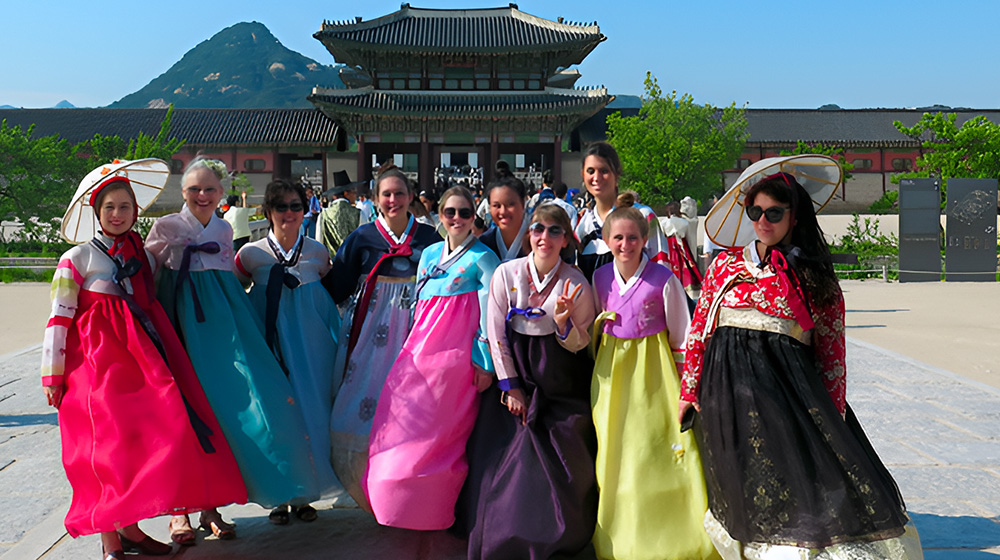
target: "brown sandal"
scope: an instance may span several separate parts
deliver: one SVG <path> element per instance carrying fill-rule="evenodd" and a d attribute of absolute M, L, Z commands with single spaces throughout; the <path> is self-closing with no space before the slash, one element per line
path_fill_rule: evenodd
<path fill-rule="evenodd" d="M 199 521 L 201 528 L 212 532 L 213 535 L 220 540 L 231 540 L 236 538 L 236 534 L 235 525 L 225 522 L 217 511 L 210 513 L 202 511 L 200 515 Z"/>

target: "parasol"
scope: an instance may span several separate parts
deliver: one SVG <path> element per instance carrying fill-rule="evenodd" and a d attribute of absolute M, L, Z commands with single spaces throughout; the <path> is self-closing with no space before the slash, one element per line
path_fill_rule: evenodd
<path fill-rule="evenodd" d="M 767 158 L 756 162 L 742 172 L 735 183 L 710 210 L 705 219 L 705 233 L 713 242 L 722 247 L 735 248 L 745 246 L 756 238 L 751 221 L 744 211 L 744 199 L 746 191 L 757 182 L 767 176 L 780 172 L 792 174 L 809 194 L 816 214 L 825 207 L 843 181 L 843 172 L 837 161 L 825 155 L 804 154 Z"/>
<path fill-rule="evenodd" d="M 91 190 L 110 176 L 120 176 L 128 178 L 133 189 L 140 214 L 152 204 L 160 194 L 169 177 L 170 171 L 168 164 L 162 160 L 153 158 L 135 160 L 115 160 L 111 163 L 103 165 L 89 172 L 80 183 L 63 218 L 60 230 L 62 237 L 72 243 L 83 243 L 94 237 L 100 230 L 97 215 L 90 203 Z"/>

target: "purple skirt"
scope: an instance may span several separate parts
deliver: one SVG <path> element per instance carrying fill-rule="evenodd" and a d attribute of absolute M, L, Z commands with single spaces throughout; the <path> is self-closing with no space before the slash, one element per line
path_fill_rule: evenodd
<path fill-rule="evenodd" d="M 523 426 L 499 401 L 500 391 L 495 386 L 484 393 L 476 425 L 468 447 L 470 472 L 456 511 L 459 521 L 458 529 L 469 533 L 468 559 L 472 560 L 545 559 L 557 554 L 575 554 L 590 544 L 596 524 L 597 490 L 595 475 L 596 437 L 592 421 L 589 392 L 593 363 L 585 351 L 573 353 L 559 345 L 554 335 L 539 337 L 520 334 L 508 329 L 508 338 L 528 403 L 527 425 Z"/>

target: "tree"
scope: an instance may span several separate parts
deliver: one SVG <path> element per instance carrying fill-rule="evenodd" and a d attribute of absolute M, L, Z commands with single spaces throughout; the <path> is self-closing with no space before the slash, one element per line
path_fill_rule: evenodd
<path fill-rule="evenodd" d="M 37 238 L 37 231 L 41 226 L 62 215 L 79 181 L 89 170 L 87 159 L 77 156 L 78 148 L 55 135 L 38 138 L 32 138 L 34 124 L 24 131 L 20 126 L 9 127 L 5 119 L 0 125 L 0 219 L 16 219 L 25 226 L 25 239 Z"/>
<path fill-rule="evenodd" d="M 709 105 L 697 105 L 690 94 L 678 95 L 676 91 L 664 95 L 654 76 L 647 71 L 642 107 L 636 117 L 623 117 L 617 113 L 608 116 L 608 140 L 617 150 L 623 165 L 622 186 L 636 190 L 644 203 L 656 206 L 688 196 L 702 201 L 724 188 L 722 172 L 732 167 L 742 153 L 748 134 L 744 110 L 732 104 L 722 109 Z"/>
<path fill-rule="evenodd" d="M 140 131 L 138 137 L 129 140 L 127 147 L 123 139 L 117 136 L 106 137 L 96 133 L 94 138 L 88 141 L 86 150 L 90 153 L 92 164 L 96 166 L 118 159 L 130 160 L 148 158 L 157 158 L 169 161 L 172 157 L 184 144 L 185 140 L 170 137 L 173 108 L 170 104 L 156 136 L 151 136 Z"/>

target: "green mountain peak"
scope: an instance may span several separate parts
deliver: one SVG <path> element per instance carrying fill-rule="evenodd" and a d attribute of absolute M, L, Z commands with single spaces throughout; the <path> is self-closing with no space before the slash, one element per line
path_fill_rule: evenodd
<path fill-rule="evenodd" d="M 323 65 L 283 46 L 264 25 L 258 22 L 242 22 L 226 28 L 194 47 L 165 72 L 141 89 L 111 104 L 110 108 L 131 108 L 164 107 L 172 103 L 179 108 L 284 108 L 313 106 L 305 99 L 316 85 L 327 87 L 344 87 L 339 77 L 338 67 Z"/>

